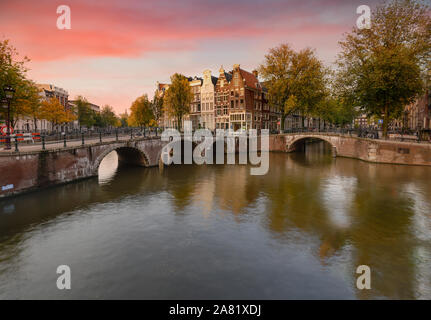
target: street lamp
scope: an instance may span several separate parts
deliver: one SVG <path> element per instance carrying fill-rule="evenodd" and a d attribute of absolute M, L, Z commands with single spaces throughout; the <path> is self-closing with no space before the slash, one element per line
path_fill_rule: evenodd
<path fill-rule="evenodd" d="M 15 92 L 15 89 L 10 86 L 5 86 L 3 89 L 6 98 L 2 102 L 2 106 L 7 109 L 7 115 L 6 130 L 7 128 L 5 150 L 10 150 L 11 148 L 11 144 L 10 133 L 11 135 L 10 128 L 10 104 Z"/>

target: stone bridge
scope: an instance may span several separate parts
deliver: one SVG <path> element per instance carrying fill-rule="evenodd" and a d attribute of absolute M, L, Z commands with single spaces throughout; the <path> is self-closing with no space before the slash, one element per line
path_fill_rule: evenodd
<path fill-rule="evenodd" d="M 91 177 L 97 176 L 100 163 L 107 154 L 115 150 L 121 163 L 140 165 L 148 167 L 158 165 L 162 150 L 167 142 L 161 141 L 160 137 L 140 138 L 96 143 L 44 150 L 39 150 L 20 148 L 20 152 L 0 152 L 0 198 L 32 190 Z M 431 166 L 431 144 L 423 144 L 358 138 L 346 135 L 322 133 L 298 133 L 294 134 L 271 135 L 269 140 L 269 151 L 280 152 L 291 152 L 299 150 L 304 141 L 311 139 L 324 140 L 332 146 L 332 152 L 334 156 L 348 157 L 376 163 L 404 164 L 413 165 L 426 165 Z"/>
<path fill-rule="evenodd" d="M 335 156 L 353 158 L 375 163 L 397 164 L 410 165 L 422 165 L 431 166 L 431 144 L 427 143 L 418 143 L 360 138 L 354 136 L 330 133 L 294 133 L 281 135 L 271 136 L 270 141 L 270 151 L 291 152 L 297 151 L 303 144 L 307 140 L 323 140 L 330 144 L 332 148 L 332 154 Z"/>
<path fill-rule="evenodd" d="M 157 166 L 160 158 L 163 146 L 168 142 L 162 142 L 160 138 L 152 137 L 154 138 L 143 138 L 97 143 L 87 145 L 27 152 L 9 153 L 0 153 L 0 197 L 6 196 L 58 184 L 70 182 L 76 180 L 97 176 L 100 163 L 106 155 L 115 150 L 118 155 L 119 162 L 136 165 L 148 166 Z"/>

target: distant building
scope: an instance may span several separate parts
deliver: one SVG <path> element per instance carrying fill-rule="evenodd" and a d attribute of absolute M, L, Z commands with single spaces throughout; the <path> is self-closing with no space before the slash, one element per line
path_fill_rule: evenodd
<path fill-rule="evenodd" d="M 364 128 L 369 126 L 370 124 L 370 122 L 366 114 L 360 114 L 360 115 L 356 117 L 353 121 L 354 128 L 355 127 L 360 128 Z"/>
<path fill-rule="evenodd" d="M 215 87 L 215 129 L 229 129 L 229 105 L 230 83 L 232 79 L 232 75 L 224 71 L 223 65 L 219 70 L 219 75 L 218 80 Z"/>
<path fill-rule="evenodd" d="M 68 107 L 72 110 L 76 111 L 77 113 L 77 101 L 79 100 L 70 100 L 68 104 Z M 95 112 L 100 113 L 100 106 L 97 105 L 89 102 L 87 102 L 87 104 L 90 108 L 92 110 Z"/>
<path fill-rule="evenodd" d="M 206 69 L 203 73 L 204 77 L 203 76 L 203 81 L 201 89 L 201 127 L 206 128 L 210 130 L 215 130 L 215 87 L 217 83 L 218 78 L 211 75 L 211 71 Z"/>
<path fill-rule="evenodd" d="M 45 98 L 46 100 L 52 97 L 53 97 L 57 98 L 62 105 L 66 108 L 68 108 L 68 98 L 69 94 L 68 93 L 65 89 L 58 87 L 55 86 L 51 84 L 37 84 L 37 86 L 41 92 L 41 96 Z"/>
<path fill-rule="evenodd" d="M 248 130 L 249 129 L 269 129 L 275 130 L 278 125 L 278 115 L 275 111 L 269 107 L 268 92 L 258 79 L 258 75 L 257 71 L 249 72 L 241 68 L 239 64 L 235 64 L 232 71 L 227 74 L 221 66 L 219 77 L 216 88 L 216 129 L 230 129 L 236 131 L 240 129 Z"/>
<path fill-rule="evenodd" d="M 197 77 L 193 77 L 195 78 L 189 78 L 189 82 L 193 94 L 193 98 L 190 107 L 190 113 L 183 118 L 183 121 L 188 120 L 192 121 L 192 126 L 193 130 L 199 129 L 201 122 L 201 93 L 202 79 Z"/>
<path fill-rule="evenodd" d="M 235 64 L 231 72 L 227 73 L 222 66 L 219 71 L 219 78 L 212 76 L 210 70 L 205 70 L 203 79 L 198 77 L 188 78 L 193 95 L 193 99 L 190 106 L 190 113 L 185 116 L 183 120 L 191 120 L 193 129 L 203 128 L 207 128 L 211 130 L 218 129 L 229 129 L 233 130 L 244 129 L 262 129 L 279 130 L 279 114 L 275 109 L 269 106 L 268 95 L 268 90 L 259 82 L 257 71 L 249 72 L 240 68 L 240 64 Z M 164 127 L 177 127 L 174 119 L 165 113 L 159 124 Z M 157 82 L 157 94 L 163 96 L 169 85 Z"/>
<path fill-rule="evenodd" d="M 431 89 L 428 89 L 423 96 L 419 98 L 416 102 L 406 107 L 406 113 L 407 115 L 406 120 L 406 124 L 409 129 L 414 131 L 421 130 L 427 131 L 431 131 Z"/>

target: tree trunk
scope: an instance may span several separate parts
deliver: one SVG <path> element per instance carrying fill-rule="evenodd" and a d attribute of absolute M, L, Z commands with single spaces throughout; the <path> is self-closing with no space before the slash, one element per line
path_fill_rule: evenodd
<path fill-rule="evenodd" d="M 283 114 L 281 118 L 280 129 L 281 132 L 279 133 L 283 133 L 285 129 L 285 121 L 288 115 L 287 114 Z"/>
<path fill-rule="evenodd" d="M 182 116 L 178 116 L 177 119 L 177 121 L 178 131 L 181 132 L 182 122 Z"/>
<path fill-rule="evenodd" d="M 388 105 L 386 104 L 385 106 L 383 118 L 383 135 L 384 139 L 387 139 L 388 137 L 388 126 L 389 122 L 388 111 Z"/>

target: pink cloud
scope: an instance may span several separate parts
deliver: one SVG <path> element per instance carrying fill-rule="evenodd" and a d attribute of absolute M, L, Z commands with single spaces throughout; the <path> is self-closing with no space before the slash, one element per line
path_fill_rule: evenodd
<path fill-rule="evenodd" d="M 308 46 L 315 47 L 329 57 L 336 54 L 338 39 L 355 24 L 356 8 L 359 4 L 357 0 L 293 0 L 289 1 L 275 0 L 219 0 L 215 1 L 195 0 L 170 1 L 166 0 L 108 0 L 100 1 L 78 0 L 59 1 L 49 0 L 16 0 L 12 1 L 0 1 L 0 37 L 9 38 L 22 54 L 29 56 L 33 70 L 30 75 L 37 81 L 56 83 L 61 86 L 70 86 L 72 95 L 86 94 L 100 104 L 110 103 L 118 105 L 118 110 L 123 111 L 136 96 L 143 92 L 152 93 L 151 83 L 168 77 L 173 70 L 198 70 L 206 68 L 210 57 L 214 64 L 219 66 L 228 54 L 230 61 L 246 60 L 248 64 L 261 62 L 267 47 L 277 45 L 282 42 L 290 42 L 297 48 Z M 72 30 L 57 30 L 56 25 L 57 16 L 56 9 L 59 4 L 67 4 L 71 8 Z M 97 68 L 79 68 L 84 61 L 93 61 Z M 119 67 L 112 65 L 111 57 L 125 62 Z M 85 85 L 80 83 L 82 78 L 86 78 Z M 135 72 L 139 65 L 143 69 Z"/>
<path fill-rule="evenodd" d="M 19 48 L 34 60 L 41 61 L 74 57 L 105 56 L 135 57 L 150 51 L 158 51 L 171 50 L 170 43 L 175 43 L 175 50 L 188 49 L 187 44 L 183 49 L 178 44 L 182 41 L 197 41 L 201 39 L 244 38 L 263 37 L 267 35 L 292 32 L 302 34 L 316 35 L 326 32 L 338 32 L 345 26 L 335 25 L 320 25 L 319 10 L 314 6 L 307 5 L 302 1 L 280 2 L 248 2 L 248 7 L 239 2 L 199 1 L 182 2 L 181 7 L 178 2 L 164 3 L 143 1 L 105 1 L 101 2 L 81 1 L 74 1 L 69 4 L 72 14 L 72 30 L 57 30 L 56 25 L 56 11 L 57 1 L 44 0 L 35 2 L 20 0 L 0 4 L 1 29 L 4 36 L 13 38 Z M 335 1 L 322 1 L 322 7 L 334 5 Z"/>

